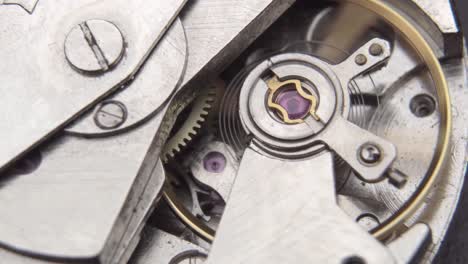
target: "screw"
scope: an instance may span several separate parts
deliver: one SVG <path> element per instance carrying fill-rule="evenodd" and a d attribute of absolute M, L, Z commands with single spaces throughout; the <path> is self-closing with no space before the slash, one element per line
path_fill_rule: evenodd
<path fill-rule="evenodd" d="M 361 54 L 360 54 L 356 56 L 355 61 L 356 64 L 361 66 L 366 64 L 367 62 L 367 57 L 365 55 Z"/>
<path fill-rule="evenodd" d="M 382 55 L 384 51 L 382 46 L 379 44 L 375 43 L 371 45 L 369 49 L 369 53 L 374 56 L 378 56 Z"/>
<path fill-rule="evenodd" d="M 377 163 L 381 160 L 382 155 L 381 151 L 379 147 L 373 144 L 369 143 L 363 145 L 360 149 L 359 154 L 360 159 L 364 164 L 369 165 L 373 165 Z"/>
<path fill-rule="evenodd" d="M 107 21 L 101 20 L 89 20 L 74 27 L 67 36 L 65 43 L 65 54 L 68 61 L 72 67 L 82 73 L 89 74 L 102 74 L 108 71 L 119 63 L 123 56 L 124 52 L 124 39 L 119 29 L 113 24 Z"/>
<path fill-rule="evenodd" d="M 361 214 L 357 219 L 357 223 L 366 230 L 369 231 L 379 226 L 380 224 L 380 222 L 377 217 L 372 214 Z"/>
<path fill-rule="evenodd" d="M 116 101 L 106 101 L 101 104 L 95 114 L 94 119 L 97 126 L 104 130 L 109 130 L 114 129 L 119 127 L 126 121 L 127 117 L 127 111 L 125 106 L 123 103 Z"/>

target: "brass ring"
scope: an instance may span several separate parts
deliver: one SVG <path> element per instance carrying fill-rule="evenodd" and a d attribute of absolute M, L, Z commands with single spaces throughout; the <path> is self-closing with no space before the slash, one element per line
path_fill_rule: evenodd
<path fill-rule="evenodd" d="M 435 158 L 432 162 L 428 173 L 423 184 L 416 193 L 403 208 L 396 213 L 388 220 L 371 232 L 376 238 L 382 240 L 391 235 L 392 231 L 400 227 L 420 206 L 429 193 L 435 182 L 443 167 L 449 151 L 450 137 L 450 133 L 452 125 L 451 104 L 448 85 L 441 65 L 431 48 L 424 38 L 414 26 L 402 16 L 385 4 L 380 0 L 346 0 L 352 3 L 359 5 L 377 14 L 384 19 L 402 33 L 413 47 L 427 66 L 435 85 L 439 101 L 441 116 L 441 129 L 435 154 Z"/>
<path fill-rule="evenodd" d="M 163 196 L 166 201 L 177 216 L 181 219 L 183 223 L 187 224 L 193 231 L 209 242 L 214 241 L 215 231 L 204 223 L 190 212 L 179 200 L 176 195 L 171 188 L 166 184 L 163 191 Z"/>
<path fill-rule="evenodd" d="M 342 0 L 356 4 L 369 10 L 377 14 L 384 19 L 402 33 L 413 47 L 427 66 L 434 82 L 438 97 L 441 115 L 441 129 L 435 154 L 435 157 L 432 162 L 428 174 L 419 190 L 412 196 L 405 206 L 374 230 L 370 232 L 379 240 L 383 240 L 392 234 L 392 232 L 401 226 L 420 206 L 424 201 L 434 184 L 443 167 L 449 151 L 450 133 L 452 125 L 451 104 L 448 85 L 440 63 L 433 51 L 425 39 L 412 24 L 390 7 L 380 0 Z M 192 217 L 183 206 L 177 202 L 177 198 L 174 193 L 166 188 L 164 195 L 169 204 L 179 217 L 197 233 L 205 239 L 212 242 L 214 238 L 214 230 L 212 229 L 195 217 Z"/>

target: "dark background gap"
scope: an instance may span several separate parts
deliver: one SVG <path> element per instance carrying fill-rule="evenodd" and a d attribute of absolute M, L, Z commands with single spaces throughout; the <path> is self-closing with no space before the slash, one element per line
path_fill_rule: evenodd
<path fill-rule="evenodd" d="M 459 203 L 452 222 L 450 226 L 446 237 L 435 259 L 434 263 L 439 264 L 463 264 L 468 263 L 468 181 L 465 176 L 465 181 Z M 454 0 L 458 14 L 460 18 L 460 23 L 465 33 L 465 37 L 468 37 L 468 0 Z"/>

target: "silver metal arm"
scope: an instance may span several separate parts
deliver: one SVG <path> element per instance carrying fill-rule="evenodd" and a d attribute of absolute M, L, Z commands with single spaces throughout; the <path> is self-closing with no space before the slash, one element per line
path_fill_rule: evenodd
<path fill-rule="evenodd" d="M 389 251 L 343 212 L 337 205 L 334 180 L 333 157 L 330 152 L 325 152 L 315 157 L 300 161 L 286 161 L 264 156 L 249 148 L 245 152 L 208 260 L 208 263 L 279 263 L 347 263 L 346 260 L 355 257 L 364 259 L 366 263 L 395 263 Z"/>

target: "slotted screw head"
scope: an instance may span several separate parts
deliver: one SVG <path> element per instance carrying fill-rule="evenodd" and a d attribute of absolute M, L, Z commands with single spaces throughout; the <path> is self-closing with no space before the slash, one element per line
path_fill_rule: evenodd
<path fill-rule="evenodd" d="M 122 58 L 125 50 L 124 39 L 119 29 L 113 24 L 104 20 L 88 20 L 74 27 L 67 36 L 65 43 L 65 54 L 68 62 L 74 69 L 82 73 L 89 74 L 102 74 L 108 71 L 118 64 Z"/>
<path fill-rule="evenodd" d="M 95 114 L 94 119 L 97 126 L 104 130 L 109 130 L 114 129 L 119 127 L 126 121 L 127 117 L 127 111 L 125 106 L 123 103 L 116 101 L 106 101 L 101 104 Z"/>
<path fill-rule="evenodd" d="M 367 165 L 374 165 L 378 163 L 381 159 L 382 157 L 382 153 L 379 147 L 373 144 L 369 143 L 363 145 L 360 149 L 359 154 L 360 161 Z"/>

